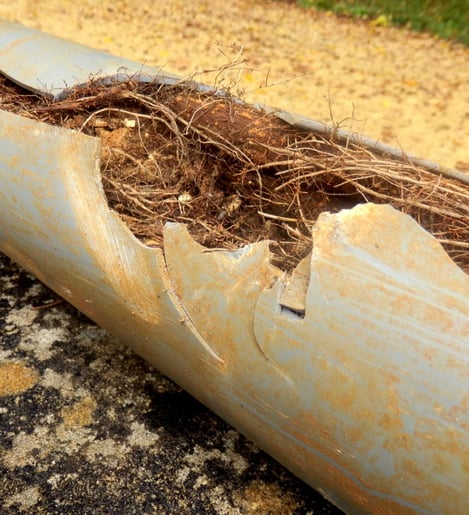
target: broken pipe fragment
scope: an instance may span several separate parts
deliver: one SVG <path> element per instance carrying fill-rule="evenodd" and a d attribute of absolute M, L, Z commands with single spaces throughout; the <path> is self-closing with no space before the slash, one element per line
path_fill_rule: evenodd
<path fill-rule="evenodd" d="M 348 513 L 466 513 L 469 479 L 469 277 L 451 261 L 438 242 L 409 217 L 385 205 L 366 204 L 334 214 L 322 213 L 314 227 L 314 249 L 288 277 L 270 263 L 268 243 L 260 242 L 232 252 L 206 249 L 194 241 L 183 224 L 167 224 L 162 248 L 146 248 L 108 207 L 100 181 L 99 139 L 0 111 L 0 248 L 54 290 L 114 334 L 312 486 Z M 63 84 L 62 79 L 85 80 L 99 68 L 115 74 L 119 59 L 3 21 L 0 25 L 0 40 L 5 44 L 0 55 L 0 67 L 5 74 L 32 87 Z M 40 82 L 28 71 L 32 55 L 47 55 L 41 50 L 53 46 L 57 55 L 41 73 Z M 33 41 L 37 53 L 26 52 L 24 45 Z M 125 62 L 132 72 L 141 69 L 138 63 Z"/>

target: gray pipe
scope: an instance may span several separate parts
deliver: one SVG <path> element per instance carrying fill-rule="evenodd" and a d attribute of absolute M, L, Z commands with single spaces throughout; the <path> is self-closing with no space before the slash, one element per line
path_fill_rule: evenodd
<path fill-rule="evenodd" d="M 338 506 L 350 513 L 464 513 L 468 510 L 469 464 L 469 277 L 449 259 L 438 242 L 410 218 L 388 206 L 367 204 L 334 214 L 322 213 L 315 226 L 313 254 L 288 277 L 270 263 L 268 243 L 262 242 L 234 251 L 207 251 L 192 239 L 183 224 L 166 224 L 162 249 L 149 248 L 140 243 L 107 204 L 101 184 L 99 139 L 0 111 L 0 250 L 25 267 L 65 299 L 114 334 Z M 0 71 L 28 88 L 60 96 L 66 88 L 87 81 L 90 75 L 139 74 L 163 81 L 176 81 L 178 77 L 7 22 L 0 22 Z M 302 126 L 315 122 L 301 119 Z"/>

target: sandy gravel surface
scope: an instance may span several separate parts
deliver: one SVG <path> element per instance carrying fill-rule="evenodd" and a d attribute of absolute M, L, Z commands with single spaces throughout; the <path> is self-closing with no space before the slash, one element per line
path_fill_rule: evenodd
<path fill-rule="evenodd" d="M 469 49 L 425 35 L 416 34 L 400 29 L 376 27 L 369 23 L 337 18 L 328 14 L 300 9 L 293 2 L 233 0 L 228 2 L 210 0 L 170 0 L 166 2 L 117 0 L 48 1 L 20 0 L 13 2 L 1 0 L 0 16 L 85 44 L 151 65 L 159 65 L 172 72 L 184 75 L 202 73 L 199 79 L 212 83 L 215 74 L 202 74 L 237 59 L 248 60 L 234 70 L 218 74 L 218 82 L 227 87 L 236 83 L 250 101 L 257 101 L 306 115 L 322 121 L 333 121 L 423 157 L 466 170 L 469 166 Z"/>

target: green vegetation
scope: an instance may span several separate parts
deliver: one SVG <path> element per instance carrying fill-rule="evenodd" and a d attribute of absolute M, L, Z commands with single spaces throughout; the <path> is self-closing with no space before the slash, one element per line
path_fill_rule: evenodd
<path fill-rule="evenodd" d="M 335 0 L 296 0 L 301 7 L 310 7 L 333 12 L 337 14 L 363 18 L 375 21 L 376 25 L 385 25 L 389 24 L 402 26 L 406 26 L 413 30 L 431 32 L 442 38 L 456 40 L 469 46 L 469 0 Z"/>

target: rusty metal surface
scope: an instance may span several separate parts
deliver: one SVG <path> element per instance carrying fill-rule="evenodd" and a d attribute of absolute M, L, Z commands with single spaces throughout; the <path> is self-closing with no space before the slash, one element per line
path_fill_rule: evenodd
<path fill-rule="evenodd" d="M 387 206 L 363 205 L 333 215 L 324 213 L 315 224 L 313 253 L 290 278 L 270 264 L 268 246 L 264 241 L 233 252 L 208 250 L 193 241 L 183 224 L 166 225 L 163 250 L 144 247 L 108 207 L 99 179 L 99 140 L 64 129 L 56 128 L 0 111 L 0 250 L 15 259 L 72 304 L 120 338 L 159 369 L 348 513 L 464 513 L 469 506 L 465 496 L 469 485 L 469 383 L 469 277 L 452 262 L 435 239 L 411 219 Z M 0 55 L 0 68 L 12 77 L 13 72 L 4 53 Z M 61 65 L 57 60 L 54 73 L 60 73 Z M 74 68 L 70 58 L 64 68 Z"/>

